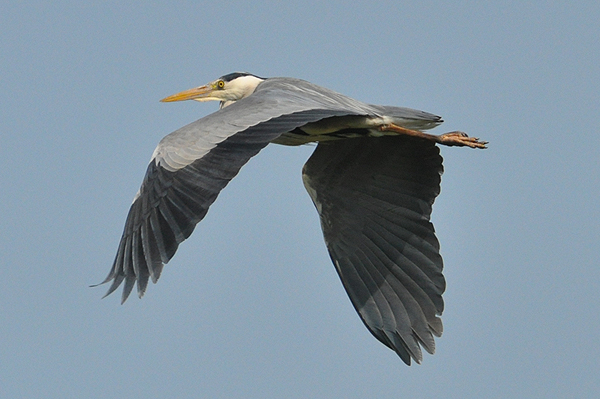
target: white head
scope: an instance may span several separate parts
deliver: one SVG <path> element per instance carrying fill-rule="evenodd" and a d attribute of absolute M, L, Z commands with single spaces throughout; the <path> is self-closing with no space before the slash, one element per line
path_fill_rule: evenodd
<path fill-rule="evenodd" d="M 221 102 L 221 108 L 233 103 L 252 94 L 256 88 L 264 79 L 248 73 L 240 72 L 236 72 L 225 75 L 214 81 L 202 86 L 183 91 L 165 98 L 160 101 L 165 102 L 169 102 L 186 100 L 205 101 L 210 101 L 215 100 Z"/>

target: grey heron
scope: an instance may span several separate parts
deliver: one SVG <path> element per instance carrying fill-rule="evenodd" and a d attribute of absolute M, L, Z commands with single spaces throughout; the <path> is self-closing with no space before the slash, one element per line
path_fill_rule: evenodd
<path fill-rule="evenodd" d="M 220 109 L 164 137 L 155 150 L 141 186 L 130 208 L 112 268 L 103 283 L 113 281 L 106 294 L 112 293 L 124 282 L 122 302 L 126 300 L 136 284 L 139 297 L 143 295 L 150 279 L 156 283 L 165 264 L 174 256 L 179 244 L 189 237 L 222 190 L 246 162 L 268 144 L 298 145 L 313 142 L 319 143 L 302 170 L 303 182 L 319 214 L 324 238 L 330 257 L 355 309 L 370 332 L 381 342 L 396 352 L 406 364 L 422 361 L 421 347 L 433 355 L 435 347 L 434 337 L 442 334 L 443 293 L 445 288 L 439 245 L 430 218 L 433 203 L 440 190 L 442 160 L 437 144 L 485 149 L 486 143 L 458 131 L 435 136 L 424 132 L 442 123 L 440 116 L 407 108 L 367 104 L 303 80 L 291 78 L 263 78 L 247 73 L 235 72 L 199 87 L 184 91 L 161 100 L 165 102 L 185 100 L 220 101 Z"/>

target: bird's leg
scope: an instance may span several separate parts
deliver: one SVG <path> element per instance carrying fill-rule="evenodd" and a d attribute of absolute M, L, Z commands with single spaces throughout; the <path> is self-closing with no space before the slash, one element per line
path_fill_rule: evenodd
<path fill-rule="evenodd" d="M 393 132 L 399 135 L 405 135 L 432 141 L 439 144 L 450 146 L 467 146 L 473 148 L 478 148 L 485 149 L 487 142 L 485 141 L 479 141 L 479 138 L 469 137 L 465 132 L 455 131 L 439 135 L 434 135 L 422 132 L 422 131 L 408 129 L 394 124 L 380 125 L 379 130 L 383 132 Z"/>

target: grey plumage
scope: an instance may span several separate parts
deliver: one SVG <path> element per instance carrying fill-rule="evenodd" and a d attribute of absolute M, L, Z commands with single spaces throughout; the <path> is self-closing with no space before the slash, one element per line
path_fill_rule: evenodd
<path fill-rule="evenodd" d="M 432 335 L 441 336 L 442 324 L 438 317 L 443 311 L 442 294 L 445 288 L 439 245 L 429 218 L 434 199 L 439 194 L 443 160 L 434 144 L 410 138 L 394 137 L 376 138 L 359 138 L 320 144 L 303 168 L 304 183 L 319 212 L 325 240 L 333 263 L 355 307 L 368 329 L 381 341 L 396 352 L 408 365 L 411 357 L 418 361 L 422 358 L 419 343 L 430 353 L 434 352 L 435 345 Z"/>
<path fill-rule="evenodd" d="M 221 109 L 166 136 L 158 145 L 128 215 L 113 266 L 104 282 L 112 282 L 106 296 L 124 283 L 122 302 L 126 300 L 136 283 L 139 297 L 143 295 L 150 279 L 157 281 L 165 264 L 173 257 L 179 244 L 189 237 L 198 222 L 202 220 L 220 192 L 248 160 L 271 142 L 293 145 L 317 141 L 319 145 L 302 170 L 304 183 L 319 213 L 324 236 L 330 256 L 354 306 L 367 327 L 379 340 L 392 349 L 409 365 L 411 359 L 422 360 L 420 345 L 432 354 L 435 348 L 433 336 L 441 336 L 442 294 L 445 288 L 439 245 L 430 222 L 431 207 L 439 191 L 442 161 L 438 148 L 433 141 L 403 136 L 384 127 L 390 125 L 422 131 L 442 123 L 439 116 L 406 108 L 370 105 L 298 79 L 286 78 L 261 79 L 249 74 L 230 74 L 208 85 L 193 89 L 222 102 Z M 235 89 L 232 85 L 239 77 L 247 79 Z M 231 92 L 244 92 L 236 98 Z"/>

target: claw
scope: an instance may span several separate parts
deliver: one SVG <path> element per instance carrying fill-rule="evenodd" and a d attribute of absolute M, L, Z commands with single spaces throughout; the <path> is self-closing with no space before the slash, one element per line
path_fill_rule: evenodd
<path fill-rule="evenodd" d="M 484 141 L 479 141 L 479 138 L 469 137 L 466 133 L 458 131 L 447 133 L 439 136 L 440 142 L 442 144 L 450 146 L 467 146 L 471 148 L 475 148 L 486 149 L 488 142 Z"/>

